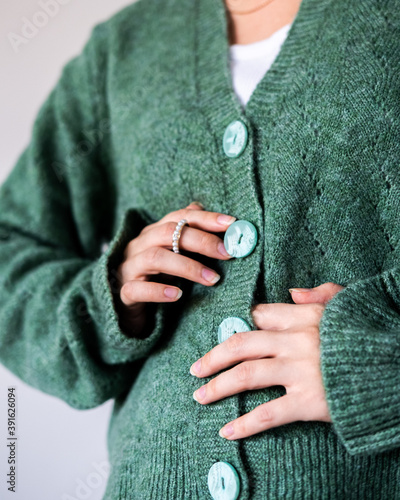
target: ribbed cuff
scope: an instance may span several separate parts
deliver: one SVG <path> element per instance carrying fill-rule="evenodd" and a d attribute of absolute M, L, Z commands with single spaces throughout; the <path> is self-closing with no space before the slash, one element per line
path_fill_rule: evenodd
<path fill-rule="evenodd" d="M 400 446 L 400 308 L 399 271 L 394 269 L 373 277 L 352 283 L 335 295 L 327 305 L 320 323 L 321 355 L 321 367 L 327 400 L 334 429 L 350 454 L 374 453 L 392 449 Z"/>
<path fill-rule="evenodd" d="M 160 338 L 164 320 L 165 303 L 157 304 L 154 320 L 154 327 L 146 338 L 132 337 L 126 335 L 121 328 L 116 305 L 117 281 L 116 271 L 123 258 L 123 253 L 129 241 L 139 234 L 140 230 L 147 224 L 144 220 L 140 211 L 133 209 L 129 209 L 125 213 L 115 235 L 108 248 L 99 259 L 93 273 L 92 282 L 93 292 L 96 298 L 100 313 L 101 320 L 98 328 L 99 336 L 98 340 L 100 353 L 105 362 L 112 364 L 132 361 L 146 356 Z"/>

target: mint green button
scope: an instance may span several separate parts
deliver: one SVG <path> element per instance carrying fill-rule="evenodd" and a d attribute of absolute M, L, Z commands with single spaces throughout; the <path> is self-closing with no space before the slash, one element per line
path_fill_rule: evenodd
<path fill-rule="evenodd" d="M 237 258 L 244 257 L 250 254 L 256 246 L 258 237 L 257 231 L 255 227 L 251 222 L 244 220 L 238 220 L 231 224 L 225 232 L 224 241 L 224 245 L 227 252 L 232 256 Z"/>
<path fill-rule="evenodd" d="M 239 156 L 245 148 L 247 143 L 248 137 L 248 133 L 246 125 L 240 120 L 235 120 L 228 125 L 225 131 L 223 138 L 223 147 L 225 154 L 229 157 L 233 158 Z"/>
<path fill-rule="evenodd" d="M 239 332 L 243 332 L 252 331 L 249 325 L 246 321 L 241 318 L 237 317 L 228 317 L 222 321 L 218 328 L 218 342 L 221 343 L 228 339 L 232 335 Z"/>
<path fill-rule="evenodd" d="M 234 467 L 227 462 L 221 461 L 213 464 L 208 473 L 208 487 L 212 497 L 215 500 L 235 500 L 238 498 L 240 487 L 240 479 Z"/>

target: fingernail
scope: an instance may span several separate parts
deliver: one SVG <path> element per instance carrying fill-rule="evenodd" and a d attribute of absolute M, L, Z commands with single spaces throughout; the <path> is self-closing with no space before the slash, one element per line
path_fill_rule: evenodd
<path fill-rule="evenodd" d="M 205 386 L 203 386 L 198 389 L 199 390 L 194 391 L 193 396 L 194 399 L 199 402 L 199 401 L 203 400 L 205 396 L 206 390 Z"/>
<path fill-rule="evenodd" d="M 310 288 L 292 288 L 290 289 L 289 290 L 290 293 L 295 292 L 308 292 L 313 290 Z"/>
<path fill-rule="evenodd" d="M 199 206 L 204 209 L 204 205 L 200 202 L 198 201 L 192 201 L 190 204 L 190 205 L 194 204 Z"/>
<path fill-rule="evenodd" d="M 201 359 L 199 359 L 191 366 L 190 371 L 191 374 L 196 376 L 200 374 L 201 366 Z"/>
<path fill-rule="evenodd" d="M 220 242 L 218 245 L 218 249 L 219 253 L 225 257 L 229 256 L 230 257 L 232 256 L 227 252 L 223 242 Z"/>
<path fill-rule="evenodd" d="M 231 424 L 227 424 L 226 426 L 222 428 L 219 432 L 219 435 L 222 437 L 226 437 L 231 436 L 234 432 L 233 425 Z"/>
<path fill-rule="evenodd" d="M 219 275 L 213 271 L 210 270 L 206 268 L 203 268 L 202 273 L 202 277 L 207 281 L 211 283 L 215 283 L 220 279 L 220 275 Z"/>
<path fill-rule="evenodd" d="M 235 221 L 236 219 L 235 217 L 226 215 L 219 215 L 217 218 L 218 223 L 222 224 L 223 225 L 229 225 Z"/>
<path fill-rule="evenodd" d="M 174 288 L 165 288 L 164 291 L 164 295 L 169 298 L 174 299 L 179 299 L 182 295 L 182 290 L 178 290 Z"/>

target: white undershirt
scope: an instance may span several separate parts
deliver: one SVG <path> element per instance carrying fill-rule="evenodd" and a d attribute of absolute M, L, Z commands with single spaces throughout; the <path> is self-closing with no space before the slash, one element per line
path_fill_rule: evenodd
<path fill-rule="evenodd" d="M 244 108 L 258 83 L 263 77 L 270 67 L 278 54 L 283 43 L 292 24 L 290 23 L 280 29 L 264 40 L 249 44 L 234 44 L 230 46 L 230 66 L 232 77 L 233 88 Z"/>

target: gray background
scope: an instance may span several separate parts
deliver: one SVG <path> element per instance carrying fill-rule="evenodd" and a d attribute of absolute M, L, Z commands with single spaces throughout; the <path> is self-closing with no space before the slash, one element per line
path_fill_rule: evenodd
<path fill-rule="evenodd" d="M 96 500 L 102 498 L 106 484 L 108 460 L 106 445 L 106 435 L 111 406 L 111 400 L 96 409 L 85 411 L 74 410 L 62 401 L 44 394 L 28 386 L 0 364 L 0 498 L 20 500 Z M 80 52 L 94 24 L 106 19 L 132 1 L 124 0 L 63 0 L 54 16 L 43 16 L 46 4 L 52 4 L 57 0 L 20 0 L 16 2 L 0 2 L 0 56 L 1 60 L 0 93 L 0 135 L 1 139 L 0 184 L 5 179 L 30 139 L 32 124 L 40 106 L 58 79 L 64 64 Z M 6 476 L 8 451 L 6 447 L 7 401 L 7 390 L 8 386 L 17 386 L 17 434 L 18 438 L 17 455 L 17 494 L 7 492 Z M 44 25 L 26 43 L 14 48 L 9 38 L 11 33 L 21 35 L 26 19 L 31 23 L 35 20 Z"/>

